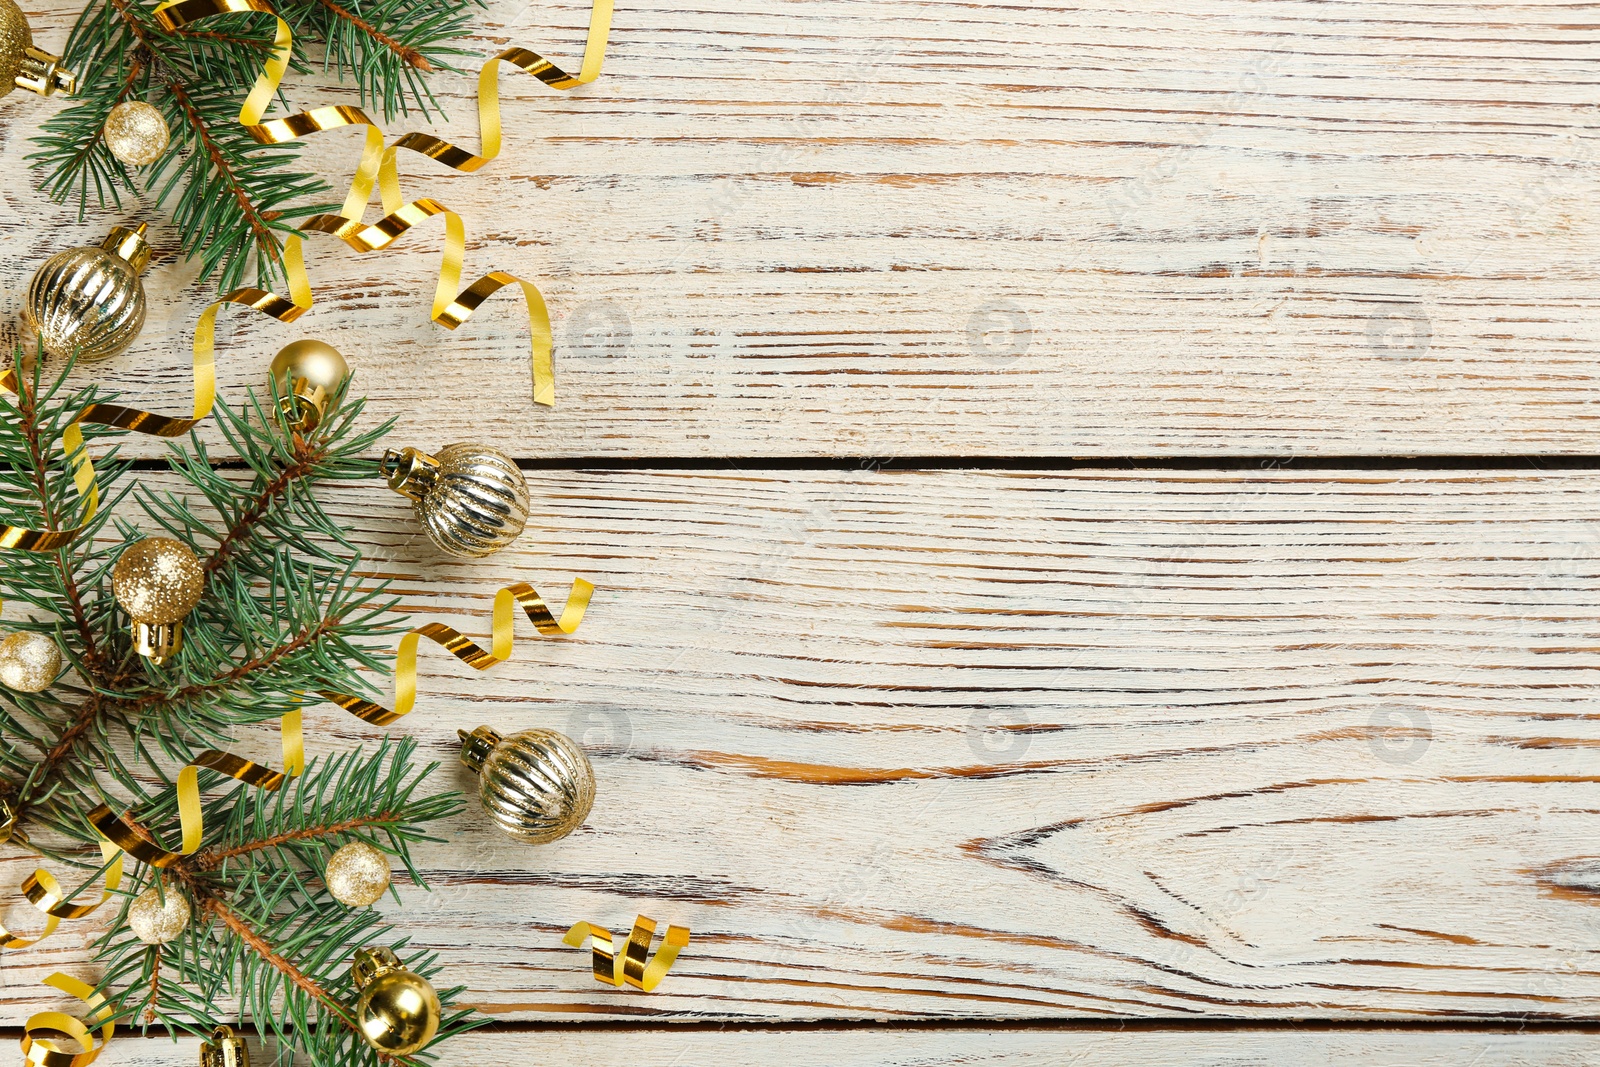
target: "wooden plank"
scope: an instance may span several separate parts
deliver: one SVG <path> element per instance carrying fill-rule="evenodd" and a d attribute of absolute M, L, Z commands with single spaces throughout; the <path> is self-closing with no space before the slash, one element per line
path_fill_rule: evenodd
<path fill-rule="evenodd" d="M 555 596 L 576 573 L 600 586 L 590 617 L 572 639 L 526 639 L 513 661 L 479 676 L 438 651 L 425 655 L 419 710 L 397 726 L 442 761 L 439 789 L 472 787 L 453 759 L 457 728 L 555 726 L 589 744 L 602 787 L 584 830 L 546 848 L 516 846 L 471 811 L 420 857 L 435 891 L 407 893 L 396 920 L 421 943 L 440 949 L 475 1001 L 501 1019 L 849 1019 L 1112 1017 L 1593 1017 L 1600 1006 L 1600 879 L 1595 670 L 1600 650 L 1600 473 L 823 471 L 659 472 L 627 470 L 531 474 L 536 517 L 517 546 L 478 564 L 441 562 L 376 485 L 348 486 L 328 498 L 414 612 L 484 636 L 496 583 L 522 578 Z M 624 926 L 638 912 L 692 927 L 695 940 L 659 992 L 648 996 L 598 986 L 560 934 L 578 919 Z M 77 969 L 92 922 L 4 961 L 7 1023 L 39 1005 L 34 984 L 52 969 Z M 375 732 L 326 705 L 308 720 L 313 753 L 371 741 Z M 270 735 L 242 734 L 239 751 L 271 756 Z"/>
<path fill-rule="evenodd" d="M 457 1039 L 442 1049 L 446 1062 L 521 1062 L 531 1044 L 537 1044 L 542 1061 L 553 1064 L 625 1062 L 647 1067 L 679 1067 L 683 1064 L 712 1062 L 733 1067 L 764 1067 L 796 1063 L 826 1063 L 849 1067 L 896 1064 L 957 1065 L 997 1062 L 1039 1067 L 1119 1067 L 1133 1061 L 1160 1067 L 1266 1063 L 1331 1064 L 1361 1063 L 1367 1067 L 1518 1067 L 1529 1064 L 1583 1064 L 1593 1062 L 1600 1044 L 1592 1035 L 1552 1034 L 1231 1031 L 1222 1033 L 1056 1032 L 937 1030 L 758 1032 L 598 1030 L 553 1030 L 534 1033 L 479 1033 Z M 198 1041 L 124 1038 L 114 1046 L 117 1067 L 169 1067 L 196 1061 Z"/>
<path fill-rule="evenodd" d="M 619 6 L 606 76 L 575 94 L 554 94 L 524 77 L 502 79 L 509 128 L 504 157 L 472 177 L 407 158 L 407 188 L 458 208 L 471 233 L 470 270 L 513 269 L 543 285 L 557 321 L 560 407 L 533 408 L 517 300 L 503 295 L 454 335 L 426 323 L 439 237 L 430 229 L 365 259 L 320 236 L 310 246 L 319 306 L 291 328 L 227 311 L 219 366 L 226 396 L 259 382 L 272 352 L 292 337 L 322 336 L 348 351 L 378 409 L 429 445 L 474 432 L 520 456 L 1360 454 L 1594 452 L 1600 319 L 1595 312 L 1594 13 L 1567 5 L 1188 1 L 1138 5 L 795 0 L 777 9 L 756 0 L 716 0 L 687 7 L 644 0 Z M 186 341 L 208 291 L 164 253 L 148 281 L 156 307 L 139 348 L 94 372 L 148 407 L 187 411 Z M 84 226 L 16 181 L 0 206 L 0 280 L 15 307 L 32 265 L 122 217 L 97 211 Z M 584 4 L 492 0 L 472 47 L 486 55 L 511 40 L 567 57 L 581 46 Z M 32 125 L 56 104 L 7 100 L 0 163 L 20 174 Z M 439 78 L 452 136 L 475 145 L 470 76 Z M 349 172 L 359 137 L 324 135 L 312 154 L 331 179 Z M 58 43 L 80 0 L 35 0 L 40 40 Z M 355 101 L 310 79 L 290 84 L 296 105 Z M 154 242 L 170 253 L 175 235 L 157 225 Z"/>

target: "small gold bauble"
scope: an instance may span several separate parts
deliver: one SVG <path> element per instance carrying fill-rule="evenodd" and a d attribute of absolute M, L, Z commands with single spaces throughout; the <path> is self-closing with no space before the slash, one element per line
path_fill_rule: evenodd
<path fill-rule="evenodd" d="M 200 1067 L 250 1067 L 250 1059 L 245 1042 L 229 1026 L 219 1026 L 214 1030 L 211 1040 L 201 1045 L 199 1063 Z"/>
<path fill-rule="evenodd" d="M 136 100 L 129 100 L 114 106 L 108 114 L 103 127 L 103 138 L 112 155 L 127 166 L 143 167 L 157 160 L 167 150 L 170 135 L 166 121 L 159 110 L 147 102 Z"/>
<path fill-rule="evenodd" d="M 151 250 L 144 236 L 147 227 L 142 223 L 137 228 L 115 227 L 98 247 L 80 247 L 57 253 L 40 266 L 30 280 L 23 311 L 26 322 L 34 329 L 47 352 L 60 358 L 75 356 L 81 361 L 103 360 L 126 350 L 138 336 L 146 317 L 147 298 L 139 276 L 150 260 Z"/>
<path fill-rule="evenodd" d="M 164 537 L 148 537 L 125 548 L 112 569 L 113 594 L 118 603 L 135 621 L 155 625 L 174 623 L 182 619 L 197 606 L 204 593 L 204 573 L 194 552 L 178 541 Z"/>
<path fill-rule="evenodd" d="M 32 42 L 31 29 L 25 15 L 14 0 L 0 0 L 0 98 L 16 88 L 23 88 L 46 97 L 59 90 L 70 95 L 76 88 L 76 77 L 59 66 L 60 58 L 35 47 Z"/>
<path fill-rule="evenodd" d="M 513 461 L 497 449 L 482 444 L 458 443 L 444 446 L 435 457 L 413 448 L 386 452 L 381 465 L 391 488 L 413 501 L 413 509 L 433 543 L 445 553 L 460 558 L 482 558 L 510 544 L 522 531 L 528 518 L 530 502 L 525 477 Z"/>
<path fill-rule="evenodd" d="M 332 897 L 350 907 L 369 907 L 384 895 L 390 886 L 392 874 L 388 857 L 380 850 L 366 842 L 354 841 L 339 848 L 329 860 L 325 873 L 325 881 Z"/>
<path fill-rule="evenodd" d="M 457 731 L 462 741 L 461 763 L 479 775 L 479 796 L 486 810 L 502 831 L 526 843 L 541 844 L 560 839 L 580 827 L 592 808 L 596 791 L 594 769 L 580 745 L 555 730 L 531 729 L 504 738 L 485 725 L 469 733 Z"/>
<path fill-rule="evenodd" d="M 148 944 L 157 945 L 169 942 L 181 935 L 191 920 L 190 904 L 176 888 L 168 886 L 161 890 L 153 886 L 137 897 L 129 907 L 128 924 L 138 938 Z"/>
<path fill-rule="evenodd" d="M 314 430 L 326 415 L 328 406 L 349 377 L 349 367 L 343 356 L 332 346 L 314 339 L 302 339 L 286 346 L 277 353 L 269 369 L 269 377 L 275 388 L 283 409 L 294 427 L 304 433 Z"/>
<path fill-rule="evenodd" d="M 435 989 L 426 979 L 405 969 L 391 949 L 380 947 L 359 950 L 352 966 L 352 978 L 360 994 L 355 1011 L 357 1025 L 364 1040 L 377 1051 L 394 1056 L 408 1056 L 426 1046 L 436 1034 L 442 1010 Z"/>
<path fill-rule="evenodd" d="M 19 692 L 38 693 L 49 687 L 60 673 L 62 661 L 60 650 L 55 640 L 41 632 L 15 632 L 0 641 L 0 685 Z"/>

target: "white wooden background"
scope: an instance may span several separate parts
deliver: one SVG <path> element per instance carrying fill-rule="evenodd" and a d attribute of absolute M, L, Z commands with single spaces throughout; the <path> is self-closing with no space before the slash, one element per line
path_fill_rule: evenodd
<path fill-rule="evenodd" d="M 445 959 L 504 1029 L 465 1040 L 445 1063 L 569 1056 L 574 1063 L 1600 1063 L 1600 813 L 1595 669 L 1600 660 L 1600 473 L 1522 462 L 1494 470 L 1470 457 L 1596 453 L 1596 63 L 1597 5 L 1165 0 L 1116 5 L 724 0 L 691 5 L 621 3 L 604 78 L 570 95 L 505 77 L 506 154 L 474 177 L 405 161 L 408 191 L 444 199 L 467 217 L 470 272 L 500 267 L 540 280 L 557 320 L 558 408 L 531 406 L 519 301 L 502 296 L 454 335 L 425 321 L 439 236 L 428 230 L 366 259 L 319 237 L 310 246 L 319 306 L 292 328 L 225 311 L 219 367 L 225 395 L 239 396 L 287 339 L 322 336 L 348 353 L 377 416 L 399 416 L 398 444 L 485 438 L 528 461 L 537 517 L 514 549 L 475 565 L 440 561 L 377 482 L 330 496 L 414 612 L 483 636 L 497 584 L 522 578 L 555 595 L 578 573 L 601 589 L 578 635 L 523 643 L 515 661 L 483 676 L 427 654 L 418 712 L 398 725 L 446 763 L 441 786 L 471 785 L 453 763 L 457 727 L 556 725 L 588 745 L 602 786 L 586 829 L 551 847 L 520 848 L 466 815 L 421 859 L 436 890 L 408 893 L 394 920 Z M 157 224 L 152 319 L 138 348 L 94 372 L 147 407 L 187 408 L 187 339 L 203 297 Z M 577 918 L 624 926 L 637 911 L 693 927 L 695 941 L 656 995 L 599 987 L 559 934 Z M 16 180 L 0 196 L 0 286 L 12 312 L 36 262 L 122 218 L 99 212 L 81 227 Z M 485 55 L 510 42 L 575 57 L 587 12 L 581 4 L 491 0 L 475 45 Z M 93 924 L 78 924 L 35 951 L 0 956 L 0 1024 L 45 1005 L 38 978 L 78 964 Z M 18 174 L 32 120 L 54 105 L 11 99 L 0 114 L 0 161 Z M 329 707 L 310 723 L 325 748 L 369 741 L 374 732 Z M 105 1063 L 189 1063 L 193 1049 L 124 1041 Z M 474 144 L 468 77 L 443 78 L 456 138 Z M 60 41 L 76 3 L 30 5 L 43 43 Z M 357 138 L 324 135 L 316 155 L 331 177 L 353 163 Z M 1140 469 L 1050 469 L 1043 461 L 1094 456 L 1142 460 Z M 297 107 L 350 97 L 306 81 L 289 87 Z M 1286 1018 L 1427 1029 L 1283 1029 Z M 1343 457 L 1334 469 L 1295 470 L 1299 455 Z M 1385 456 L 1460 457 L 1403 471 Z M 1229 457 L 1197 471 L 1160 463 Z"/>

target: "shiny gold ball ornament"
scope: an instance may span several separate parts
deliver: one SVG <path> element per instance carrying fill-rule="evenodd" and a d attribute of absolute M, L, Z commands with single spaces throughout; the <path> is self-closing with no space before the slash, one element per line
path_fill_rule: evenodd
<path fill-rule="evenodd" d="M 37 693 L 47 689 L 61 673 L 62 656 L 58 645 L 54 639 L 44 633 L 25 631 L 12 634 L 0 641 L 0 685 L 19 692 Z"/>
<path fill-rule="evenodd" d="M 355 1011 L 356 1022 L 363 1039 L 378 1052 L 394 1056 L 407 1056 L 425 1047 L 434 1037 L 439 1025 L 442 1009 L 434 988 L 426 979 L 404 968 L 392 950 L 383 947 L 361 949 L 356 954 L 351 971 L 352 979 L 360 994 Z"/>
<path fill-rule="evenodd" d="M 200 1046 L 199 1067 L 250 1067 L 250 1059 L 245 1042 L 229 1026 L 217 1026 L 210 1040 Z"/>
<path fill-rule="evenodd" d="M 174 886 L 160 888 L 153 886 L 136 897 L 129 908 L 127 919 L 129 926 L 140 940 L 151 945 L 165 944 L 180 936 L 190 923 L 192 911 L 187 900 Z"/>
<path fill-rule="evenodd" d="M 137 228 L 115 227 L 99 246 L 72 249 L 52 255 L 33 275 L 27 293 L 23 315 L 49 353 L 64 358 L 75 354 L 80 361 L 98 361 L 125 351 L 140 333 L 146 317 L 146 295 L 139 276 L 150 260 L 151 250 L 144 236 L 147 227 L 141 223 Z"/>
<path fill-rule="evenodd" d="M 128 100 L 114 106 L 108 114 L 102 130 L 103 139 L 114 157 L 127 166 L 144 167 L 158 160 L 169 146 L 170 134 L 165 118 L 157 108 L 144 101 Z"/>
<path fill-rule="evenodd" d="M 60 57 L 34 47 L 30 27 L 25 15 L 14 0 L 0 0 L 0 98 L 18 87 L 45 96 L 58 91 L 71 95 L 76 89 L 76 77 L 60 66 Z"/>
<path fill-rule="evenodd" d="M 391 489 L 413 500 L 413 508 L 431 541 L 444 553 L 460 558 L 482 558 L 513 542 L 526 525 L 529 509 L 529 496 L 524 476 L 514 462 L 495 448 L 480 444 L 458 443 L 444 446 L 435 457 L 413 448 L 385 452 L 382 467 Z"/>
<path fill-rule="evenodd" d="M 389 888 L 392 875 L 389 859 L 381 850 L 365 842 L 353 841 L 339 848 L 329 860 L 324 875 L 326 885 L 334 898 L 349 907 L 367 907 L 379 900 Z"/>
<path fill-rule="evenodd" d="M 128 546 L 118 558 L 111 575 L 113 595 L 118 603 L 132 618 L 136 651 L 159 666 L 179 650 L 182 642 L 182 619 L 198 605 L 204 590 L 204 572 L 194 553 L 182 543 L 167 537 L 149 537 Z"/>
<path fill-rule="evenodd" d="M 581 826 L 593 807 L 596 789 L 593 767 L 580 745 L 555 730 L 531 729 L 504 738 L 485 725 L 469 733 L 457 731 L 462 741 L 460 762 L 478 775 L 480 801 L 500 829 L 516 839 L 535 845 L 563 838 Z"/>
<path fill-rule="evenodd" d="M 319 340 L 305 339 L 290 343 L 278 352 L 269 368 L 269 377 L 282 409 L 292 428 L 302 433 L 308 433 L 316 429 L 326 416 L 329 405 L 350 377 L 350 369 L 343 356 L 332 346 Z"/>

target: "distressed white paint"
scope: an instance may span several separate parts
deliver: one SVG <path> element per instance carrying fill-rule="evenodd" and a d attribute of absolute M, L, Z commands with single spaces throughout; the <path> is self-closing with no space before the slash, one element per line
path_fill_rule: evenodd
<path fill-rule="evenodd" d="M 345 348 L 377 406 L 423 444 L 455 438 L 464 419 L 520 456 L 1089 455 L 1595 451 L 1596 273 L 1593 11 L 1561 4 L 1255 3 L 1248 0 L 1023 5 L 881 0 L 713 0 L 690 6 L 633 0 L 618 7 L 606 75 L 575 93 L 552 93 L 522 74 L 502 77 L 508 132 L 504 157 L 476 175 L 456 175 L 418 157 L 404 160 L 407 188 L 460 209 L 471 233 L 470 270 L 515 269 L 543 285 L 557 321 L 560 407 L 532 408 L 518 299 L 507 293 L 454 335 L 425 320 L 440 237 L 431 225 L 389 254 L 361 258 L 325 236 L 310 239 L 319 307 L 292 327 L 225 311 L 220 370 L 226 396 L 258 381 L 277 346 L 309 334 Z M 149 276 L 156 309 L 141 345 L 96 372 L 145 406 L 187 412 L 186 341 L 206 293 L 165 255 Z M 34 263 L 124 216 L 101 211 L 82 227 L 13 178 L 0 201 L 0 280 L 11 306 Z M 570 58 L 580 50 L 584 5 L 492 0 L 472 46 L 483 56 L 511 41 Z M 31 122 L 57 105 L 19 97 L 4 102 L 0 165 L 19 174 Z M 448 135 L 476 145 L 470 76 L 437 80 L 452 115 Z M 321 135 L 312 154 L 330 178 L 349 172 L 361 138 L 353 132 Z M 34 1 L 42 41 L 59 42 L 78 0 Z M 300 78 L 286 88 L 296 107 L 354 98 Z M 156 224 L 155 245 L 171 249 L 172 230 Z"/>

